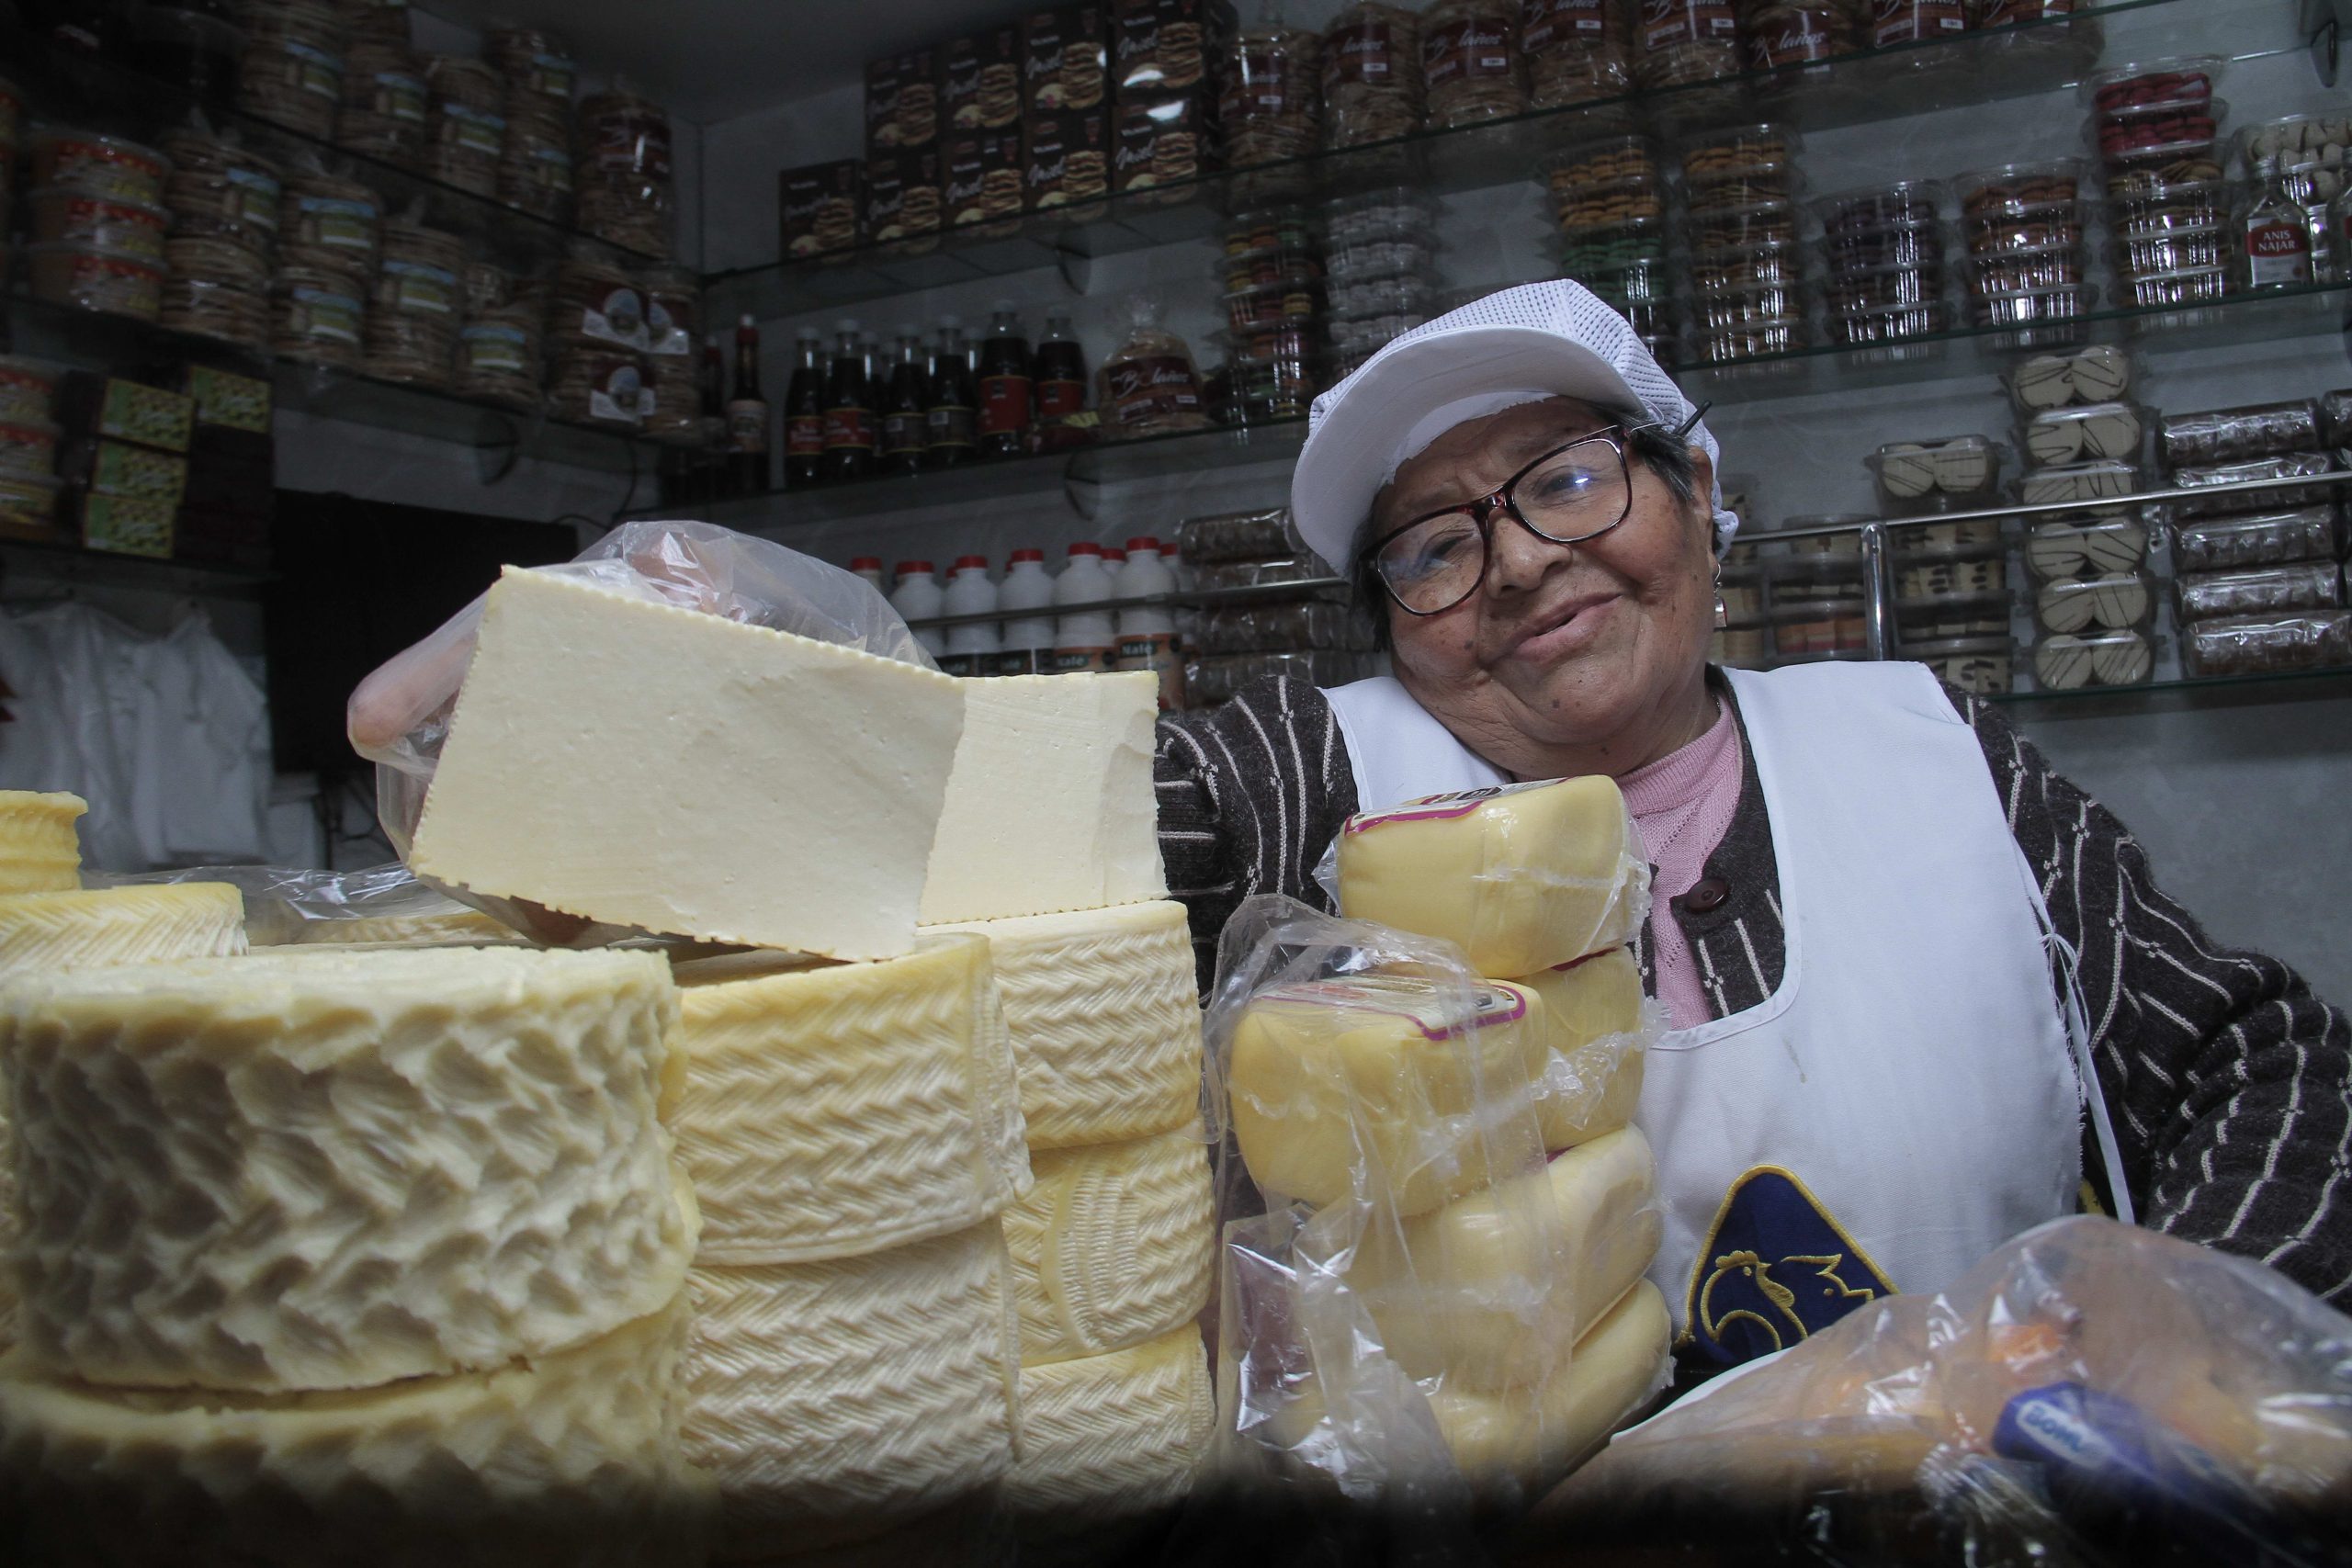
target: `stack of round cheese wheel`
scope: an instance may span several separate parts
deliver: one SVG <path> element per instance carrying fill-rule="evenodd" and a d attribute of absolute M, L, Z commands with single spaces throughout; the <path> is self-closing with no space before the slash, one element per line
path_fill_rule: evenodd
<path fill-rule="evenodd" d="M 1201 1033 L 1186 910 L 1174 901 L 1158 900 L 1090 910 L 1008 918 L 933 929 L 982 933 L 993 953 L 1012 1041 L 1035 1186 L 1002 1215 L 1019 1341 L 1017 1455 L 1005 1491 L 1029 1553 L 1113 1558 L 1188 1493 L 1214 1431 L 1214 1400 L 1197 1317 L 1208 1301 L 1213 1277 L 1215 1205 L 1201 1117 Z"/>
<path fill-rule="evenodd" d="M 1430 974 L 1426 965 L 1270 987 L 1256 993 L 1235 1024 L 1225 1084 L 1235 1140 L 1252 1178 L 1271 1199 L 1301 1201 L 1320 1210 L 1320 1228 L 1351 1239 L 1333 1266 L 1378 1333 L 1380 1358 L 1417 1382 L 1461 1473 L 1480 1493 L 1548 1485 L 1660 1386 L 1670 1326 L 1662 1296 L 1642 1279 L 1660 1243 L 1654 1160 L 1632 1118 L 1648 1032 L 1638 968 L 1625 945 L 1647 911 L 1647 867 L 1615 784 L 1597 777 L 1442 795 L 1352 818 L 1340 842 L 1340 898 L 1345 914 L 1456 945 L 1479 979 Z M 1300 1406 L 1319 1411 L 1330 1392 L 1317 1385 Z"/>
<path fill-rule="evenodd" d="M 1029 1185 L 1011 1051 L 987 942 L 968 934 L 922 935 L 905 957 L 844 964 L 759 951 L 678 964 L 684 1071 L 675 1114 L 681 1159 L 695 1184 L 704 1223 L 691 1284 L 696 1313 L 687 1359 L 687 1451 L 717 1478 L 721 1502 L 716 1559 L 741 1562 L 867 1542 L 925 1515 L 956 1512 L 992 1489 L 1012 1466 L 1012 1348 L 1008 1264 L 997 1216 Z"/>
<path fill-rule="evenodd" d="M 0 989 L 0 1031 L 17 1140 L 21 1342 L 0 1367 L 0 1456 L 39 1561 L 310 1562 L 330 1541 L 339 1562 L 643 1563 L 699 1561 L 708 1486 L 684 1463 L 679 1428 L 684 1282 L 697 1222 L 660 1117 L 677 1006 L 664 960 L 643 953 L 437 950 L 361 953 L 275 953 L 39 973 Z"/>

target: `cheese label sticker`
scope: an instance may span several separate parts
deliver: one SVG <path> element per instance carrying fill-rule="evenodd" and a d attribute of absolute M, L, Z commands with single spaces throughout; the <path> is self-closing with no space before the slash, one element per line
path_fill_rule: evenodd
<path fill-rule="evenodd" d="M 1294 983 L 1272 987 L 1258 993 L 1252 1003 L 1314 1007 L 1404 1019 L 1428 1041 L 1443 1041 L 1470 1030 L 1519 1021 L 1526 1016 L 1526 998 L 1514 991 L 1485 985 L 1466 987 L 1471 1006 L 1466 1019 L 1459 1009 L 1453 988 L 1430 980 L 1401 976 L 1359 976 L 1343 978 Z"/>
<path fill-rule="evenodd" d="M 1350 836 L 1392 823 L 1430 820 L 1449 820 L 1469 816 L 1487 802 L 1519 793 L 1544 788 L 1559 781 L 1543 780 L 1492 786 L 1421 797 L 1374 812 L 1361 813 L 1350 818 L 1341 831 Z"/>

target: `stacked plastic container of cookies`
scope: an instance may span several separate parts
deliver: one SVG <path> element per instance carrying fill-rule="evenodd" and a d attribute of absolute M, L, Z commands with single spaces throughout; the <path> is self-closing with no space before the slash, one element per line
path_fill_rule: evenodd
<path fill-rule="evenodd" d="M 346 51 L 334 141 L 345 150 L 405 169 L 415 170 L 423 165 L 429 94 L 421 60 L 405 43 L 354 40 Z"/>
<path fill-rule="evenodd" d="M 1789 72 L 1792 76 L 1766 85 L 1764 92 L 1783 92 L 1802 86 L 1801 68 L 1853 51 L 1866 44 L 1871 6 L 1868 0 L 1736 0 L 1747 67 L 1755 71 Z"/>
<path fill-rule="evenodd" d="M 333 136 L 343 98 L 348 35 L 342 20 L 333 9 L 316 0 L 244 0 L 236 16 L 246 42 L 239 71 L 238 107 L 247 113 L 322 141 Z"/>
<path fill-rule="evenodd" d="M 1984 693 L 2008 689 L 2016 653 L 2010 631 L 2011 584 L 2001 528 L 1997 520 L 1967 518 L 1908 525 L 1891 531 L 1895 634 L 1903 657 L 1927 662 L 1946 681 Z M 1978 433 L 1886 444 L 1867 458 L 1883 515 L 1903 519 L 1973 511 L 2000 505 L 2007 454 L 2001 445 Z"/>
<path fill-rule="evenodd" d="M 1545 109 L 1622 97 L 1633 89 L 1632 56 L 1636 8 L 1616 0 L 1526 0 L 1521 8 L 1521 45 L 1527 58 L 1529 107 Z"/>
<path fill-rule="evenodd" d="M 648 310 L 645 294 L 634 276 L 607 262 L 601 248 L 588 242 L 574 242 L 571 256 L 558 268 L 548 299 L 546 342 L 551 363 L 548 391 L 553 414 L 569 422 L 637 432 L 651 405 L 651 373 L 646 358 Z"/>
<path fill-rule="evenodd" d="M 1333 378 L 1349 372 L 1396 336 L 1422 323 L 1436 310 L 1435 209 L 1429 197 L 1413 188 L 1397 186 L 1335 200 L 1324 207 Z"/>
<path fill-rule="evenodd" d="M 2184 672 L 2192 676 L 2247 675 L 2352 661 L 2352 620 L 2338 558 L 2343 545 L 2338 489 L 2290 483 L 2254 494 L 2170 503 L 2161 509 L 2177 570 L 2175 591 Z M 2336 466 L 2330 450 L 2350 434 L 2340 426 L 2352 395 L 2337 391 L 2322 400 L 2307 400 L 2163 416 L 2157 423 L 2156 446 L 2170 487 L 2200 490 L 2259 480 L 2292 480 L 2329 473 Z"/>
<path fill-rule="evenodd" d="M 269 348 L 272 267 L 283 198 L 281 173 L 273 163 L 226 138 L 190 129 L 168 133 L 161 144 L 172 169 L 162 197 L 172 216 L 172 231 L 164 246 L 169 271 L 162 292 L 160 322 L 176 331 L 220 339 L 259 352 Z"/>
<path fill-rule="evenodd" d="M 152 321 L 157 320 L 165 274 L 164 240 L 169 216 L 160 204 L 169 163 L 153 149 L 116 138 L 57 126 L 37 131 L 30 140 L 29 187 L 22 196 L 31 239 L 25 252 L 32 294 L 49 303 Z"/>
<path fill-rule="evenodd" d="M 371 288 L 363 337 L 365 373 L 383 379 L 445 389 L 452 384 L 455 349 L 463 308 L 461 276 L 467 264 L 465 244 L 458 237 L 413 221 L 396 220 L 384 224 L 381 260 Z"/>
<path fill-rule="evenodd" d="M 1812 204 L 1822 227 L 1826 274 L 1826 331 L 1831 342 L 1849 345 L 1888 344 L 1943 332 L 1952 325 L 1946 293 L 1944 209 L 1950 194 L 1939 182 L 1906 181 L 1822 197 Z"/>
<path fill-rule="evenodd" d="M 1561 275 L 1580 283 L 1626 317 L 1655 355 L 1668 364 L 1678 360 L 1683 314 L 1669 259 L 1670 218 L 1668 168 L 1657 141 L 1644 135 L 1621 133 L 1574 145 L 1545 160 L 1539 171 L 1549 190 L 1558 232 L 1556 251 Z"/>
<path fill-rule="evenodd" d="M 2304 209 L 2312 240 L 2316 278 L 2323 281 L 2352 281 L 2352 254 L 2346 254 L 2345 239 L 2330 231 L 2326 220 L 2327 209 L 2352 181 L 2352 113 L 2298 115 L 2246 126 L 2235 137 L 2236 162 L 2241 175 L 2251 181 L 2259 163 L 2275 163 L 2287 195 Z"/>
<path fill-rule="evenodd" d="M 2086 281 L 2086 168 L 2081 160 L 2067 158 L 2030 164 L 2006 164 L 1964 175 L 1957 181 L 1962 243 L 1965 248 L 1971 325 L 2017 330 L 2007 341 L 2021 348 L 2077 342 L 2080 318 L 2097 304 L 2097 289 Z"/>
<path fill-rule="evenodd" d="M 497 199 L 537 217 L 560 222 L 568 220 L 571 209 L 573 178 L 571 140 L 571 96 L 578 72 L 568 47 L 552 35 L 528 27 L 493 27 L 485 36 L 484 55 L 503 83 L 505 133 L 496 174 Z"/>
<path fill-rule="evenodd" d="M 1636 85 L 1646 91 L 1694 87 L 1737 75 L 1744 67 L 1735 0 L 1644 0 L 1634 31 L 1633 73 Z M 1714 107 L 1721 94 L 1678 94 L 1679 112 Z"/>
<path fill-rule="evenodd" d="M 1775 124 L 1755 124 L 1702 132 L 1686 140 L 1680 154 L 1686 228 L 1691 256 L 1691 311 L 1694 355 L 1701 363 L 1722 364 L 1810 346 L 1809 298 L 1799 230 L 1801 187 L 1796 132 Z"/>
<path fill-rule="evenodd" d="M 2026 466 L 2018 486 L 2018 501 L 2035 506 L 2069 505 L 2069 511 L 2034 514 L 2027 522 L 2023 555 L 2033 587 L 2034 666 L 2037 683 L 2047 691 L 2145 682 L 2155 671 L 2159 606 L 2149 530 L 2140 509 L 2117 504 L 2116 498 L 2144 489 L 2143 461 L 2153 414 L 2133 397 L 2142 371 L 2129 352 L 2108 344 L 2040 355 L 2022 360 L 2006 377 L 2018 419 L 2018 440 Z"/>
<path fill-rule="evenodd" d="M 1225 329 L 1217 335 L 1227 355 L 1235 423 L 1248 423 L 1302 417 L 1329 376 L 1332 304 L 1322 241 L 1308 215 L 1295 208 L 1238 214 L 1228 223 L 1216 269 Z"/>
<path fill-rule="evenodd" d="M 2233 288 L 2229 231 L 2233 209 L 2224 178 L 2221 129 L 2228 108 L 2215 90 L 2224 62 L 2217 57 L 2190 57 L 2120 65 L 2092 74 L 2082 89 L 2088 119 L 2086 130 L 2104 170 L 2118 305 L 2146 307 L 2190 306 L 2220 299 Z"/>
<path fill-rule="evenodd" d="M 1770 531 L 1757 536 L 1767 619 L 1776 664 L 1863 658 L 1868 652 L 1867 616 L 1860 525 L 1871 519 L 1862 514 L 1798 514 L 1782 519 L 1782 529 L 1838 528 L 1842 531 L 1797 539 L 1779 539 Z M 1735 604 L 1735 596 L 1726 592 L 1726 606 Z"/>

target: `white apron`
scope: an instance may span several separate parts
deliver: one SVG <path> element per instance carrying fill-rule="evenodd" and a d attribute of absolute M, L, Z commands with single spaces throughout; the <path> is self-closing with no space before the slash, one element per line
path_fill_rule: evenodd
<path fill-rule="evenodd" d="M 1976 739 L 1922 665 L 1818 664 L 1764 674 L 1729 671 L 1770 818 L 1787 947 L 1781 985 L 1758 1008 L 1663 1037 L 1649 1055 L 1638 1118 L 1657 1148 L 1665 1240 L 1649 1277 L 1665 1292 L 1685 1341 L 1726 1364 L 1787 1347 L 1881 1293 L 1941 1289 L 2007 1238 L 2076 1207 L 2084 1083 L 2094 1085 L 2079 1007 L 2053 1006 L 2045 910 Z M 1463 746 L 1390 678 L 1329 691 L 1364 807 L 1510 781 Z M 2118 1175 L 2102 1101 L 2089 1096 L 2111 1177 Z"/>

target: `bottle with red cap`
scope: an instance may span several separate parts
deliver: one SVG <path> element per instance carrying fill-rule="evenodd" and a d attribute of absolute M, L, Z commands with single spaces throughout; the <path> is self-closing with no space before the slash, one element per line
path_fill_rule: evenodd
<path fill-rule="evenodd" d="M 1182 707 L 1182 673 L 1176 646 L 1176 630 L 1172 609 L 1163 605 L 1124 607 L 1116 613 L 1116 668 L 1125 671 L 1150 671 L 1160 679 L 1160 709 L 1167 711 Z M 1159 540 L 1146 535 L 1127 540 L 1125 562 L 1114 578 L 1114 597 L 1125 601 L 1174 592 L 1175 583 L 1161 557 Z"/>
<path fill-rule="evenodd" d="M 933 562 L 919 559 L 899 561 L 895 569 L 896 585 L 889 601 L 903 619 L 910 621 L 944 615 L 944 593 L 933 575 Z M 917 641 L 936 659 L 945 654 L 945 642 L 938 628 L 922 627 L 913 630 Z"/>
<path fill-rule="evenodd" d="M 998 592 L 998 608 L 1009 617 L 1001 624 L 1001 647 L 992 672 L 1006 675 L 1042 673 L 1050 671 L 1056 641 L 1056 626 L 1053 615 L 1035 612 L 1050 610 L 1055 602 L 1054 580 L 1046 568 L 1043 549 L 1025 547 L 1013 550 Z"/>
<path fill-rule="evenodd" d="M 880 558 L 869 556 L 855 557 L 850 561 L 848 569 L 852 573 L 864 579 L 887 598 L 890 590 L 885 580 L 883 563 Z"/>
<path fill-rule="evenodd" d="M 944 597 L 944 614 L 951 616 L 992 615 L 998 608 L 998 591 L 989 578 L 986 557 L 967 554 L 955 560 Z M 991 673 L 1001 646 L 997 623 L 984 621 L 956 626 L 946 628 L 947 655 L 941 667 L 953 675 L 983 675 Z"/>
<path fill-rule="evenodd" d="M 1111 611 L 1076 609 L 1057 616 L 1052 671 L 1057 673 L 1109 671 L 1114 666 L 1116 638 Z M 1103 564 L 1103 547 L 1088 540 L 1069 545 L 1068 564 L 1054 582 L 1054 602 L 1057 607 L 1094 605 L 1113 597 L 1114 579 Z"/>

